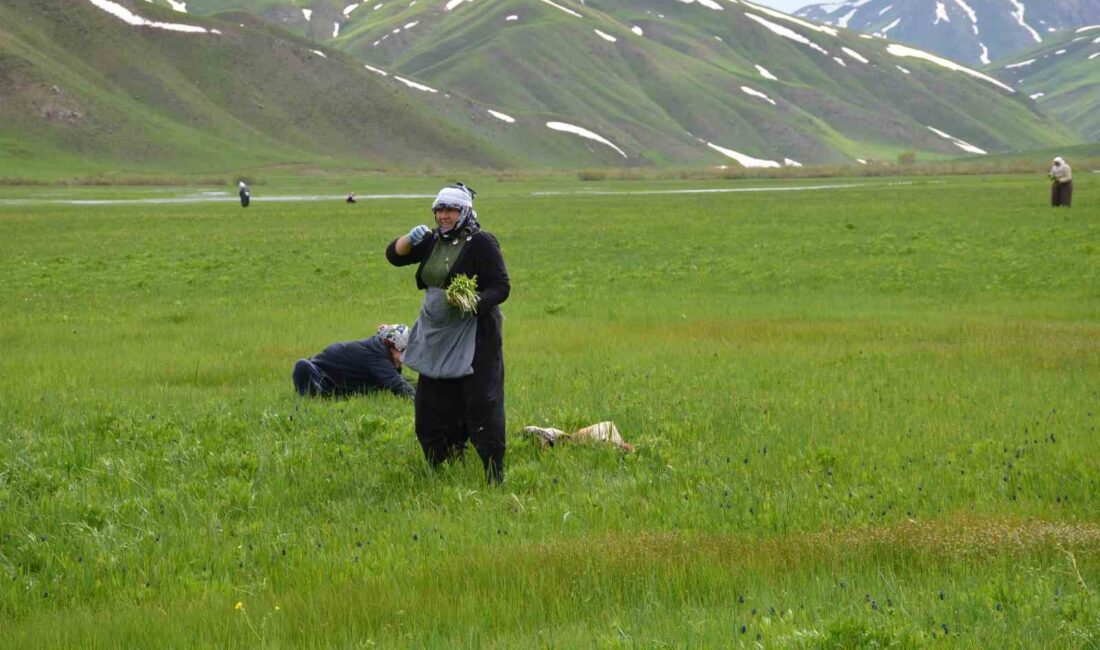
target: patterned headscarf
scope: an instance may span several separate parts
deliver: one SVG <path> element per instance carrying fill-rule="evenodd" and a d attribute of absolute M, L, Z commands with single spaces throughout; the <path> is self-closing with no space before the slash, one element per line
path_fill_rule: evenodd
<path fill-rule="evenodd" d="M 397 351 L 402 352 L 406 349 L 409 338 L 409 328 L 403 324 L 396 324 L 390 325 L 384 324 L 379 326 L 378 331 L 379 336 L 384 340 L 390 342 Z"/>
<path fill-rule="evenodd" d="M 456 183 L 440 190 L 432 205 L 432 213 L 441 208 L 451 208 L 456 209 L 460 212 L 460 216 L 454 227 L 446 232 L 440 231 L 441 239 L 450 240 L 460 236 L 468 239 L 473 234 L 480 231 L 481 227 L 477 220 L 477 214 L 473 207 L 473 199 L 477 192 L 461 183 Z"/>

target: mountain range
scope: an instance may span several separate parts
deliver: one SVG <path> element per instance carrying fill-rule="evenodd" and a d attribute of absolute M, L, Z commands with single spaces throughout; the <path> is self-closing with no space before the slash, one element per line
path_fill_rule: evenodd
<path fill-rule="evenodd" d="M 1042 46 L 988 67 L 986 71 L 1027 95 L 1060 122 L 1094 142 L 1100 141 L 1100 87 L 1100 25 L 1061 32 L 1057 38 L 1047 39 Z"/>
<path fill-rule="evenodd" d="M 843 2 L 811 4 L 796 11 L 794 15 L 823 23 L 895 39 L 970 65 L 986 65 L 1041 45 L 1059 31 L 1100 24 L 1100 0 L 850 0 Z"/>
<path fill-rule="evenodd" d="M 153 166 L 203 168 L 292 160 L 366 160 L 379 166 L 579 167 L 609 165 L 712 165 L 773 166 L 889 159 L 909 150 L 945 157 L 1063 145 L 1081 139 L 1069 128 L 1051 121 L 1026 94 L 991 76 L 901 44 L 809 22 L 742 0 L 420 0 L 345 4 L 321 0 L 300 4 L 277 0 L 190 0 L 7 0 L 0 8 L 0 90 L 8 99 L 0 104 L 0 149 L 24 161 L 51 154 Z"/>
<path fill-rule="evenodd" d="M 287 32 L 248 13 L 231 13 L 204 20 L 138 2 L 122 3 L 81 0 L 6 0 L 0 7 L 0 146 L 0 161 L 18 170 L 58 156 L 79 160 L 121 163 L 140 169 L 223 169 L 280 161 L 358 160 L 385 166 L 421 167 L 425 161 L 492 167 L 523 163 L 493 147 L 492 133 L 475 125 L 466 112 L 430 102 L 370 73 L 349 57 Z"/>

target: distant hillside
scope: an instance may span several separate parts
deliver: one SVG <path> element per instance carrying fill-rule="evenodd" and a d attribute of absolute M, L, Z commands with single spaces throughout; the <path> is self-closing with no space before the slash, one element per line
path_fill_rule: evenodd
<path fill-rule="evenodd" d="M 1063 125 L 1075 130 L 1094 142 L 1100 141 L 1100 25 L 1061 33 L 1040 47 L 988 68 L 987 72 L 1010 84 L 1029 96 Z"/>
<path fill-rule="evenodd" d="M 437 2 L 351 4 L 334 44 L 380 70 L 415 78 L 433 87 L 475 97 L 526 126 L 556 120 L 592 131 L 616 146 L 586 145 L 603 153 L 605 163 L 614 164 L 616 156 L 653 163 L 692 163 L 729 158 L 748 165 L 851 162 L 857 159 L 891 158 L 910 148 L 944 156 L 1064 143 L 1076 137 L 1063 130 L 1049 130 L 1044 117 L 1026 100 L 988 79 L 896 44 L 810 23 L 749 2 L 630 0 L 502 0 Z M 531 138 L 531 131 L 516 127 L 498 141 L 518 143 Z"/>
<path fill-rule="evenodd" d="M 844 2 L 811 4 L 795 12 L 797 16 L 868 33 L 880 34 L 945 56 L 970 65 L 981 65 L 1004 59 L 1042 44 L 1057 30 L 1100 24 L 1100 0 L 852 0 Z"/>
<path fill-rule="evenodd" d="M 362 65 L 337 52 L 291 36 L 245 13 L 203 20 L 135 1 L 102 4 L 127 11 L 120 17 L 86 0 L 8 0 L 0 8 L 0 146 L 8 150 L 7 162 L 17 167 L 18 159 L 59 154 L 159 168 L 218 169 L 274 161 L 352 158 L 380 166 L 403 165 L 421 167 L 426 162 L 506 166 L 517 162 L 493 146 L 490 133 L 480 133 L 464 112 L 439 109 L 365 70 Z M 123 18 L 158 23 L 133 25 Z"/>
<path fill-rule="evenodd" d="M 276 0 L 193 0 L 187 3 L 138 0 L 10 0 L 0 7 L 0 89 L 13 100 L 0 103 L 0 146 L 27 159 L 59 155 L 134 162 L 141 165 L 213 169 L 286 160 L 357 160 L 379 167 L 552 167 L 710 165 L 776 166 L 892 158 L 913 149 L 925 159 L 1066 145 L 1080 138 L 1039 112 L 1035 104 L 995 79 L 902 45 L 811 23 L 744 1 L 574 0 L 430 0 L 343 4 L 318 0 L 300 6 Z M 285 32 L 283 25 L 311 34 L 296 18 L 311 24 L 332 10 L 341 18 L 322 44 Z M 230 6 L 241 11 L 196 16 Z"/>

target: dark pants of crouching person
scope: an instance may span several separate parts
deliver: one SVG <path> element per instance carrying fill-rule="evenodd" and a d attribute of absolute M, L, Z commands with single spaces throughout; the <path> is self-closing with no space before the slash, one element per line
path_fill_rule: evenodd
<path fill-rule="evenodd" d="M 1072 181 L 1062 183 L 1056 182 L 1052 183 L 1051 203 L 1053 207 L 1071 207 L 1073 187 Z"/>

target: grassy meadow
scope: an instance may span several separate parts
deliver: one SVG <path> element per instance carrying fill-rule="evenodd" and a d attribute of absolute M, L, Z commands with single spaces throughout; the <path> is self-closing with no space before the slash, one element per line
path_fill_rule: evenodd
<path fill-rule="evenodd" d="M 554 647 L 643 648 L 1098 648 L 1100 633 L 1100 177 L 1081 172 L 1073 210 L 1053 211 L 1043 177 L 610 182 L 476 180 L 481 222 L 500 239 L 514 285 L 504 309 L 509 447 L 504 487 L 486 488 L 476 455 L 434 474 L 427 470 L 414 436 L 412 404 L 384 394 L 330 402 L 298 399 L 290 384 L 291 365 L 334 341 L 369 337 L 379 322 L 414 321 L 420 300 L 411 270 L 388 267 L 382 252 L 387 241 L 430 219 L 428 198 L 341 201 L 344 191 L 434 194 L 437 180 L 368 178 L 355 186 L 257 184 L 253 206 L 243 211 L 235 202 L 82 204 L 48 202 L 79 197 L 129 199 L 197 193 L 201 189 L 8 187 L 0 195 L 0 648 Z M 519 432 L 528 423 L 570 429 L 613 419 L 637 453 L 580 445 L 542 450 Z M 817 191 L 684 193 L 680 190 L 800 187 L 838 185 Z M 271 202 L 269 195 L 295 192 L 333 196 L 327 201 Z"/>

